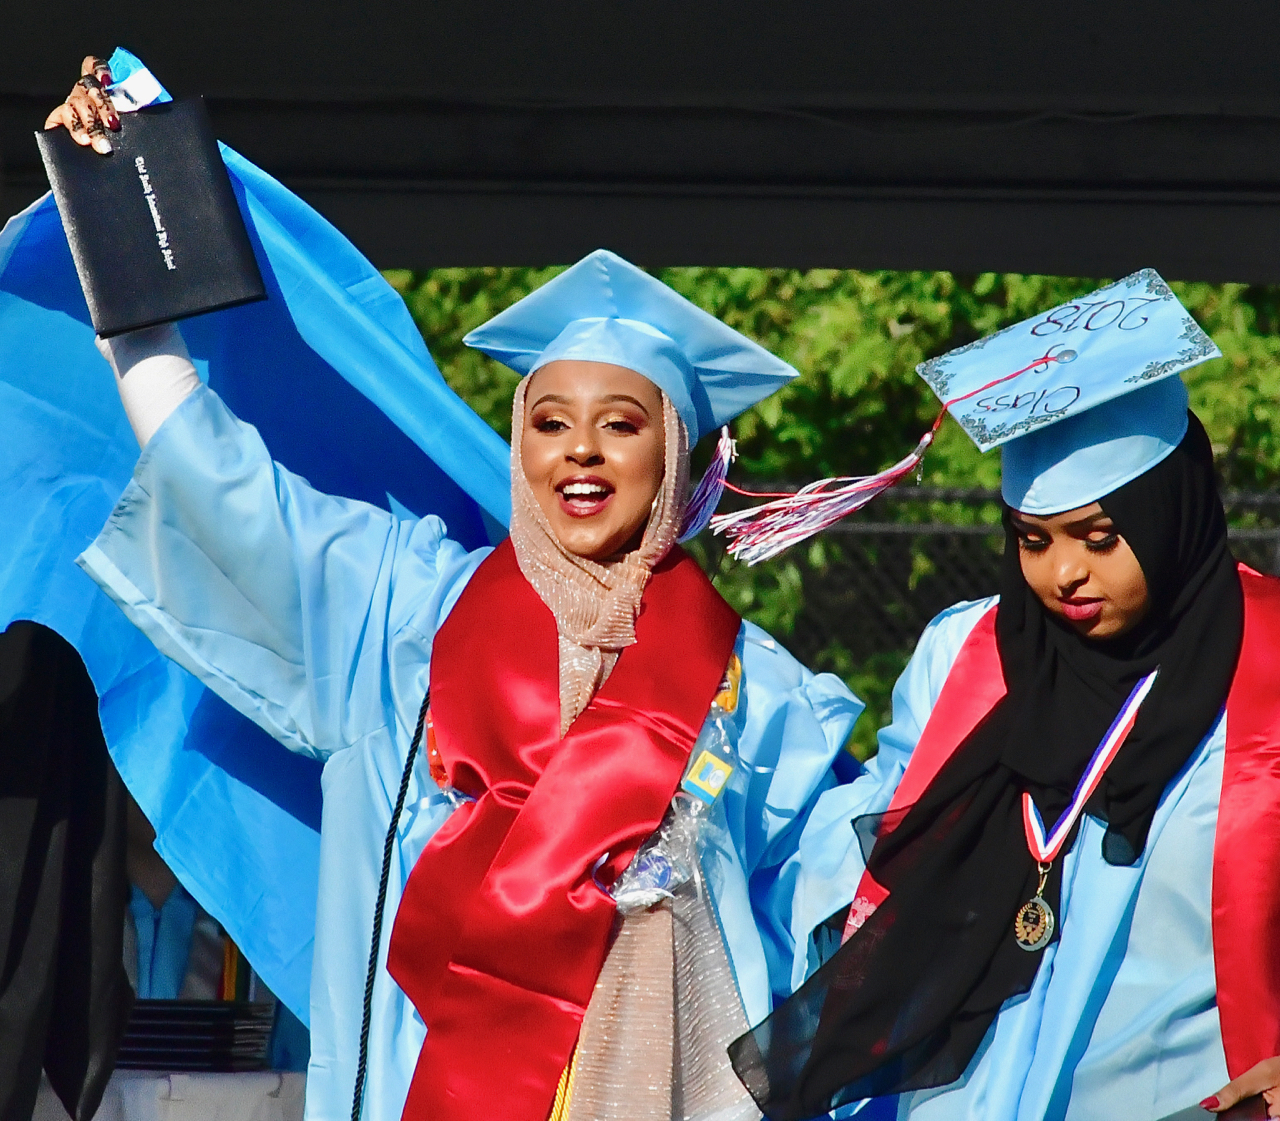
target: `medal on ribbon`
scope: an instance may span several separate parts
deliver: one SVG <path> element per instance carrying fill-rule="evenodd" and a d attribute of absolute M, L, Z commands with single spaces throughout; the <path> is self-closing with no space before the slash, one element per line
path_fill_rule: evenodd
<path fill-rule="evenodd" d="M 1056 926 L 1056 916 L 1043 895 L 1049 873 L 1075 823 L 1132 729 L 1139 711 L 1159 672 L 1158 668 L 1145 676 L 1137 683 L 1090 760 L 1075 789 L 1072 799 L 1047 836 L 1042 818 L 1029 792 L 1024 792 L 1022 800 L 1025 833 L 1029 852 L 1037 864 L 1039 883 L 1034 896 L 1018 909 L 1014 922 L 1014 936 L 1019 948 L 1034 953 L 1049 944 Z"/>

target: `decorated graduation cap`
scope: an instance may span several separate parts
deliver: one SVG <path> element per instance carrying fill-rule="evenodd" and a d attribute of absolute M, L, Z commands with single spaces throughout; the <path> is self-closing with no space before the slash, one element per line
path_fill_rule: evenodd
<path fill-rule="evenodd" d="M 921 364 L 916 369 L 944 404 L 937 420 L 910 455 L 880 475 L 824 480 L 776 502 L 712 520 L 713 527 L 734 539 L 730 550 L 750 563 L 768 558 L 859 508 L 916 468 L 949 411 L 982 452 L 1002 448 L 1002 493 L 1008 505 L 1027 513 L 1047 515 L 1087 505 L 1155 466 L 1175 449 L 1186 433 L 1188 396 L 1178 374 L 1221 353 L 1154 270 L 1145 269 L 1113 284 Z"/>
<path fill-rule="evenodd" d="M 725 424 L 797 376 L 794 368 L 618 255 L 600 248 L 467 335 L 463 343 L 485 353 L 525 376 L 556 360 L 596 361 L 621 366 L 642 374 L 664 391 L 684 422 L 691 447 L 706 433 L 722 427 L 721 443 L 710 468 L 688 504 L 682 540 L 704 528 L 718 500 L 733 451 Z"/>

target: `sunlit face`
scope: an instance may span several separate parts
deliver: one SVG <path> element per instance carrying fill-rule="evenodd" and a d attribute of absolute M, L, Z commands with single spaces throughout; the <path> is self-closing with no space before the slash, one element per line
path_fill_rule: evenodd
<path fill-rule="evenodd" d="M 665 440 L 660 390 L 645 377 L 624 367 L 599 362 L 562 360 L 549 363 L 533 374 L 527 388 L 521 454 L 524 473 L 559 542 L 571 553 L 598 562 L 638 546 L 664 476 Z"/>
<path fill-rule="evenodd" d="M 1022 574 L 1047 611 L 1059 618 L 1081 635 L 1093 639 L 1115 638 L 1133 628 L 1145 615 L 1149 602 L 1147 584 L 1137 557 L 1098 503 L 1045 518 L 1014 511 L 1011 519 L 1017 533 Z"/>

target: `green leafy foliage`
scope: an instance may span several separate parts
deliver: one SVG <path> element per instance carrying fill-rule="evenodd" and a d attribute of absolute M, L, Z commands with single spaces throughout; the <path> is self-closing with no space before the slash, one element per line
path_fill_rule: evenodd
<path fill-rule="evenodd" d="M 740 454 L 734 476 L 740 479 L 805 481 L 828 475 L 872 473 L 900 458 L 932 423 L 939 404 L 914 371 L 918 363 L 1100 286 L 1102 279 L 987 273 L 969 277 L 945 272 L 885 272 L 728 268 L 671 268 L 656 274 L 692 301 L 792 363 L 802 376 L 734 423 Z M 1273 489 L 1280 479 L 1280 287 L 1172 283 L 1175 292 L 1222 349 L 1224 357 L 1188 372 L 1192 406 L 1207 426 L 1224 484 L 1247 489 Z M 486 268 L 388 272 L 386 277 L 404 297 L 448 383 L 506 438 L 510 433 L 510 402 L 517 378 L 511 371 L 461 344 L 465 333 L 557 274 L 561 269 Z M 699 554 L 732 606 L 785 641 L 803 605 L 806 574 L 823 571 L 826 544 L 816 544 L 806 552 L 751 569 L 723 559 L 716 548 L 699 546 Z M 835 642 L 810 659 L 816 668 L 839 673 L 869 705 L 852 745 L 862 757 L 874 749 L 873 730 L 887 719 L 891 684 L 909 651 L 892 652 L 859 665 Z M 930 485 L 995 488 L 1000 480 L 998 456 L 981 456 L 955 424 L 947 421 L 924 463 L 923 481 Z M 906 516 L 994 522 L 999 512 L 935 503 Z"/>
<path fill-rule="evenodd" d="M 512 268 L 440 269 L 419 273 L 393 269 L 383 275 L 402 296 L 449 385 L 507 440 L 510 436 L 511 404 L 518 377 L 512 370 L 463 345 L 463 336 L 564 270 L 556 267 L 543 269 Z"/>

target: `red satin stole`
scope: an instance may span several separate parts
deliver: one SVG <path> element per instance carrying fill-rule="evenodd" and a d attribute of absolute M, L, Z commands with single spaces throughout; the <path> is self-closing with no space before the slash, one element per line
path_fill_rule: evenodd
<path fill-rule="evenodd" d="M 1244 599 L 1244 634 L 1240 660 L 1228 698 L 1224 773 L 1216 828 L 1213 873 L 1213 942 L 1219 1015 L 1228 1071 L 1233 1079 L 1263 1059 L 1280 1055 L 1280 862 L 1280 581 L 1241 566 Z"/>
<path fill-rule="evenodd" d="M 1280 858 L 1280 581 L 1239 565 L 1244 599 L 1244 634 L 1239 664 L 1228 697 L 1224 770 L 1215 837 L 1212 894 L 1212 929 L 1219 1015 L 1228 1071 L 1233 1079 L 1262 1059 L 1280 1055 Z M 960 649 L 890 806 L 905 807 L 918 798 L 954 751 L 1006 693 L 995 637 L 995 607 L 981 618 Z M 855 930 L 887 893 L 865 872 L 851 910 L 850 924 Z"/>
<path fill-rule="evenodd" d="M 995 637 L 996 608 L 993 607 L 980 618 L 964 642 L 950 670 L 888 808 L 889 813 L 914 804 L 925 790 L 950 756 L 1006 693 Z M 865 869 L 853 901 L 843 937 L 846 941 L 889 894 Z"/>
<path fill-rule="evenodd" d="M 402 1116 L 410 1121 L 470 1121 L 490 1115 L 509 1121 L 546 1121 L 609 945 L 616 906 L 594 880 L 611 883 L 659 824 L 677 787 L 737 639 L 740 621 L 692 560 L 677 548 L 652 572 L 636 624 L 637 643 L 623 651 L 612 675 L 562 739 L 559 730 L 558 644 L 554 618 L 521 573 L 508 540 L 480 565 L 435 638 L 431 667 L 431 702 L 436 742 L 452 785 L 477 799 L 457 810 L 431 839 L 409 877 L 395 920 L 387 966 L 429 1027 Z"/>

